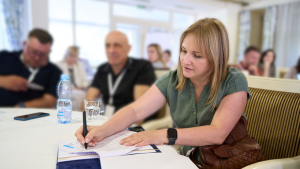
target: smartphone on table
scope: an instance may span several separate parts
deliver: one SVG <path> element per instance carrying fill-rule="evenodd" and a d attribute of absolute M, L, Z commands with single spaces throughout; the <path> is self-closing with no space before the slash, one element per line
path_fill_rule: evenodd
<path fill-rule="evenodd" d="M 48 116 L 51 114 L 42 112 L 36 112 L 38 113 L 34 113 L 25 115 L 18 116 L 13 118 L 16 120 L 26 121 L 29 120 L 42 117 Z"/>

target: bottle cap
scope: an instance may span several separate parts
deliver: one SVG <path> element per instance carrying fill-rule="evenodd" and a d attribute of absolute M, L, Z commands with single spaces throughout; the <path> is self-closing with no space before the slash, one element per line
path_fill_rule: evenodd
<path fill-rule="evenodd" d="M 65 74 L 61 75 L 61 80 L 69 80 L 69 79 L 68 75 L 63 75 Z"/>

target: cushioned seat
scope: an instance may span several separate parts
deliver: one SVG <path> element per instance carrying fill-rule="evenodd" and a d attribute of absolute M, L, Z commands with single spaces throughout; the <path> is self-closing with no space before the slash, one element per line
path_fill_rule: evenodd
<path fill-rule="evenodd" d="M 252 97 L 246 104 L 245 112 L 247 116 L 248 120 L 248 131 L 251 137 L 253 137 L 259 142 L 262 147 L 263 151 L 268 159 L 278 159 L 283 158 L 294 157 L 300 154 L 300 95 L 299 93 L 294 93 L 270 90 L 254 88 L 249 87 Z"/>

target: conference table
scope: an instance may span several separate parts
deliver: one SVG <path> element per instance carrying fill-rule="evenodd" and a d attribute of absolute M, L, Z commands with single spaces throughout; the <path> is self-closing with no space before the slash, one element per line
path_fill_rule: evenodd
<path fill-rule="evenodd" d="M 9 108 L 0 108 L 0 169 L 20 168 L 41 169 L 56 169 L 58 145 L 60 139 L 69 140 L 76 140 L 74 134 L 78 128 L 82 125 L 82 118 L 78 118 L 83 113 L 79 112 L 73 112 L 73 117 L 77 116 L 77 119 L 73 119 L 70 124 L 59 124 L 54 121 L 45 121 L 41 118 L 24 121 L 14 120 L 14 117 L 37 112 L 43 112 L 51 114 L 48 118 L 56 119 L 57 111 L 53 109 Z M 88 125 L 102 125 L 106 120 L 96 120 L 94 121 L 88 121 Z M 173 149 L 163 150 L 163 153 L 178 153 Z"/>

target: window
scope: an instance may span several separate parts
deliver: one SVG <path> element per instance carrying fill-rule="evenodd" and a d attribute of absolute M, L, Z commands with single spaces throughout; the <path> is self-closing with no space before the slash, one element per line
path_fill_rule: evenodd
<path fill-rule="evenodd" d="M 140 27 L 139 25 L 125 24 L 121 23 L 117 23 L 117 30 L 121 31 L 122 32 L 127 36 L 130 46 L 131 44 L 131 49 L 129 55 L 130 57 L 141 58 L 141 38 Z"/>
<path fill-rule="evenodd" d="M 170 12 L 162 10 L 146 8 L 143 6 L 123 5 L 125 4 L 114 3 L 113 8 L 113 14 L 117 16 L 127 17 L 143 19 L 155 20 L 158 21 L 169 22 L 170 20 Z"/>
<path fill-rule="evenodd" d="M 173 13 L 173 22 L 172 24 L 173 30 L 172 43 L 173 41 L 172 48 L 172 56 L 171 58 L 173 62 L 178 63 L 179 52 L 180 38 L 182 34 L 188 27 L 194 23 L 194 17 L 191 15 L 184 14 L 178 13 Z"/>
<path fill-rule="evenodd" d="M 52 0 L 50 1 L 49 2 L 49 30 L 52 35 L 54 39 L 54 41 L 51 54 L 50 55 L 50 60 L 54 62 L 57 62 L 63 59 L 65 51 L 66 51 L 67 47 L 74 44 L 73 33 L 72 21 L 72 17 L 71 0 L 63 0 L 65 1 L 57 0 Z"/>
<path fill-rule="evenodd" d="M 104 41 L 105 37 L 109 31 L 109 3 L 100 1 L 90 0 L 63 0 L 65 1 L 57 0 L 49 0 L 49 32 L 53 35 L 54 39 L 54 43 L 52 48 L 52 52 L 50 58 L 51 61 L 56 62 L 63 60 L 64 55 L 67 48 L 72 45 L 77 45 L 80 49 L 80 57 L 88 59 L 90 63 L 94 68 L 98 66 L 102 63 L 106 61 L 106 57 L 104 45 Z"/>
<path fill-rule="evenodd" d="M 76 0 L 75 10 L 76 16 L 76 33 L 75 37 L 76 39 L 76 43 L 80 48 L 80 57 L 88 59 L 92 67 L 96 67 L 103 63 L 107 61 L 105 51 L 105 36 L 109 33 L 110 29 L 109 14 L 109 3 L 100 1 L 88 0 Z"/>

